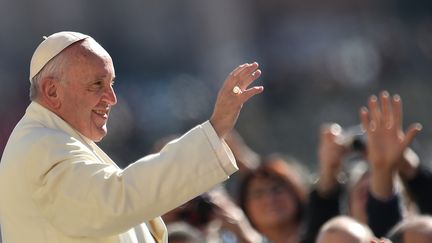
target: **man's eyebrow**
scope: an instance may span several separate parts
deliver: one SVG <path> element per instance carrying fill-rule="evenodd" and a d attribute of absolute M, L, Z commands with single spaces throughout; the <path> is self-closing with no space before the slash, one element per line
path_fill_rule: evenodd
<path fill-rule="evenodd" d="M 102 81 L 106 79 L 107 77 L 107 75 L 102 75 L 98 76 L 94 79 L 97 81 Z M 114 82 L 116 78 L 116 76 L 114 76 L 111 80 L 111 82 Z"/>

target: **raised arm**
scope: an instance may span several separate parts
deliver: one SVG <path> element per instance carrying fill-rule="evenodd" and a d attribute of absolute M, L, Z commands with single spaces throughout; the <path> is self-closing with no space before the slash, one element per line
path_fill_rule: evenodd
<path fill-rule="evenodd" d="M 361 121 L 363 126 L 366 131 L 368 137 L 367 150 L 367 158 L 371 166 L 371 183 L 370 190 L 372 195 L 380 199 L 388 199 L 394 193 L 393 184 L 393 179 L 402 160 L 404 152 L 412 141 L 417 133 L 421 130 L 421 125 L 417 123 L 411 125 L 405 133 L 402 129 L 402 101 L 399 95 L 390 96 L 388 92 L 385 91 L 380 94 L 381 104 L 379 104 L 377 97 L 372 95 L 369 99 L 369 111 L 366 107 L 361 108 L 360 115 Z"/>
<path fill-rule="evenodd" d="M 402 160 L 403 154 L 415 136 L 421 129 L 420 124 L 412 124 L 405 133 L 402 129 L 402 102 L 399 95 L 390 96 L 388 92 L 385 91 L 380 94 L 380 103 L 376 96 L 371 96 L 368 102 L 369 110 L 363 106 L 360 111 L 360 119 L 368 137 L 367 148 L 367 158 L 370 164 L 371 172 L 370 189 L 370 193 L 367 205 L 368 219 L 370 227 L 378 237 L 382 236 L 394 225 L 400 220 L 401 214 L 397 197 L 394 186 L 394 178 Z"/>
<path fill-rule="evenodd" d="M 339 215 L 339 202 L 341 189 L 338 180 L 338 174 L 340 173 L 343 159 L 346 154 L 348 149 L 338 141 L 343 129 L 337 124 L 323 124 L 320 129 L 320 138 L 318 150 L 319 170 L 319 179 L 310 193 L 307 209 L 307 221 L 305 230 L 302 234 L 302 238 L 301 243 L 315 242 L 315 239 L 318 234 L 320 228 L 326 221 L 335 216 Z"/>
<path fill-rule="evenodd" d="M 343 160 L 348 151 L 346 147 L 338 141 L 338 137 L 340 137 L 342 132 L 342 128 L 337 124 L 326 125 L 321 126 L 320 135 L 320 140 L 318 149 L 319 169 L 319 180 L 317 183 L 317 190 L 321 197 L 325 197 L 339 186 L 338 183 L 338 176 L 341 170 Z"/>

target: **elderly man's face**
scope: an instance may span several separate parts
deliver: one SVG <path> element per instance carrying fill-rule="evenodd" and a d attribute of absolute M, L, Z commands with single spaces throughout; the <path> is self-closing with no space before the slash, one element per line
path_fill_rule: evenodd
<path fill-rule="evenodd" d="M 110 56 L 101 46 L 91 39 L 87 40 L 77 45 L 70 48 L 77 48 L 71 52 L 67 67 L 64 71 L 64 79 L 59 86 L 61 105 L 58 115 L 62 118 L 83 135 L 94 141 L 99 141 L 107 134 L 107 128 L 106 126 L 111 106 L 115 105 L 117 101 L 112 85 L 115 74 L 113 64 Z"/>

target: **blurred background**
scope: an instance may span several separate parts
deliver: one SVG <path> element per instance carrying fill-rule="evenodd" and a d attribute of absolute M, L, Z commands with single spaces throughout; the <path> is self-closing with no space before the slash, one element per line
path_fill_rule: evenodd
<path fill-rule="evenodd" d="M 279 152 L 294 156 L 315 171 L 319 125 L 325 122 L 338 122 L 344 128 L 358 125 L 358 109 L 366 103 L 368 96 L 384 89 L 402 95 L 404 102 L 405 125 L 418 121 L 425 126 L 413 147 L 427 163 L 432 157 L 432 65 L 432 1 L 382 0 L 337 0 L 315 1 L 285 0 L 189 0 L 177 1 L 155 0 L 92 1 L 40 0 L 36 1 L 16 0 L 0 0 L 0 155 L 14 126 L 24 113 L 28 103 L 28 69 L 31 55 L 44 36 L 63 30 L 78 31 L 93 36 L 113 57 L 117 78 L 115 86 L 119 101 L 110 116 L 109 133 L 100 145 L 117 163 L 124 166 L 151 151 L 155 141 L 168 135 L 182 133 L 210 117 L 217 92 L 228 73 L 241 63 L 256 61 L 260 63 L 263 74 L 257 83 L 265 86 L 265 92 L 245 105 L 236 127 L 247 144 L 259 154 Z"/>

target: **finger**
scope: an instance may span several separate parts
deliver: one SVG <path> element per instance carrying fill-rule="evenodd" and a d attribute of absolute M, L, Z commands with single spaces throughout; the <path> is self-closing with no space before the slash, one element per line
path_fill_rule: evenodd
<path fill-rule="evenodd" d="M 246 63 L 239 66 L 230 73 L 224 83 L 223 88 L 223 89 L 227 89 L 231 90 L 234 86 L 238 85 L 238 80 L 239 82 L 238 75 L 239 73 L 246 68 L 248 64 Z"/>
<path fill-rule="evenodd" d="M 325 124 L 327 125 L 323 125 L 321 128 L 320 136 L 320 140 L 323 141 L 329 140 L 329 139 L 331 135 L 331 125 L 329 124 Z"/>
<path fill-rule="evenodd" d="M 367 108 L 365 107 L 361 107 L 359 112 L 360 120 L 364 130 L 367 131 L 369 131 L 369 113 Z"/>
<path fill-rule="evenodd" d="M 390 128 L 393 122 L 392 114 L 390 111 L 390 103 L 389 94 L 387 91 L 383 91 L 381 94 L 380 99 L 381 97 L 381 105 L 382 117 L 382 121 L 386 128 Z"/>
<path fill-rule="evenodd" d="M 240 65 L 232 71 L 229 75 L 235 76 L 239 75 L 237 74 L 246 67 L 247 63 L 245 63 Z"/>
<path fill-rule="evenodd" d="M 259 65 L 257 62 L 252 62 L 254 63 L 247 63 L 244 68 L 241 69 L 236 75 L 240 78 L 245 78 L 243 77 L 247 76 L 253 72 L 257 69 L 258 69 Z"/>
<path fill-rule="evenodd" d="M 320 131 L 322 136 L 332 135 L 333 136 L 337 136 L 341 134 L 342 132 L 342 128 L 339 124 L 335 123 L 328 123 L 321 125 Z"/>
<path fill-rule="evenodd" d="M 242 104 L 243 104 L 249 100 L 252 97 L 262 92 L 263 92 L 264 88 L 263 86 L 255 86 L 243 91 L 242 97 L 243 99 Z"/>
<path fill-rule="evenodd" d="M 412 124 L 408 129 L 405 135 L 403 142 L 403 144 L 405 148 L 409 146 L 412 142 L 417 134 L 422 130 L 422 125 L 419 123 L 414 123 L 416 124 Z"/>
<path fill-rule="evenodd" d="M 394 124 L 396 128 L 402 130 L 402 117 L 403 113 L 402 108 L 402 101 L 399 95 L 398 96 L 397 94 L 393 96 L 392 101 L 392 107 L 394 119 Z"/>
<path fill-rule="evenodd" d="M 259 69 L 255 71 L 248 76 L 244 77 L 245 78 L 240 79 L 238 84 L 239 86 L 242 90 L 247 89 L 247 88 L 254 80 L 258 79 L 261 75 L 261 69 L 260 71 Z"/>
<path fill-rule="evenodd" d="M 223 89 L 231 91 L 233 87 L 238 86 L 241 79 L 240 76 L 241 73 L 244 73 L 245 70 L 249 68 L 254 67 L 256 68 L 258 64 L 256 63 L 250 64 L 246 63 L 239 66 L 234 70 L 230 73 L 226 80 L 224 84 Z M 240 89 L 241 91 L 247 87 L 241 87 L 240 85 Z"/>
<path fill-rule="evenodd" d="M 253 62 L 255 63 L 250 64 L 239 72 L 237 76 L 238 76 L 238 84 L 242 89 L 246 89 L 249 84 L 254 80 L 254 76 L 262 74 L 260 70 L 258 70 L 259 65 L 257 62 Z"/>
<path fill-rule="evenodd" d="M 373 123 L 377 125 L 379 125 L 381 121 L 381 113 L 379 109 L 378 104 L 377 97 L 374 95 L 372 95 L 369 99 L 368 103 L 369 105 L 370 115 L 371 123 Z"/>

